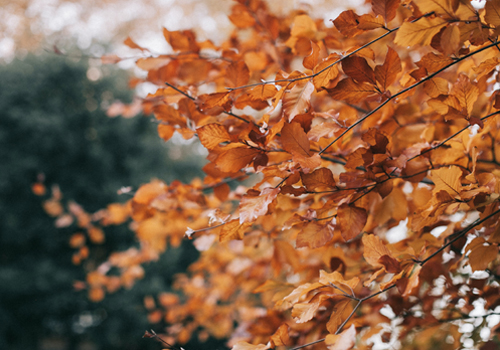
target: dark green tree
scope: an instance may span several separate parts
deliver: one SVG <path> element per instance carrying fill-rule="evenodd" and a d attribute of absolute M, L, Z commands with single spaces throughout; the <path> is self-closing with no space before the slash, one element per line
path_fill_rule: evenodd
<path fill-rule="evenodd" d="M 127 75 L 115 69 L 100 67 L 102 77 L 94 82 L 86 78 L 88 66 L 85 62 L 75 62 L 63 57 L 45 56 L 17 60 L 0 68 L 0 200 L 0 349 L 76 349 L 83 341 L 100 349 L 144 349 L 157 346 L 148 342 L 140 342 L 142 333 L 148 325 L 142 302 L 144 295 L 157 293 L 168 289 L 172 274 L 180 271 L 188 264 L 191 249 L 189 244 L 165 254 L 158 263 L 147 266 L 150 279 L 135 286 L 132 290 L 119 292 L 97 304 L 88 302 L 85 291 L 76 292 L 72 286 L 73 282 L 85 278 L 81 267 L 71 265 L 72 250 L 68 245 L 68 240 L 75 228 L 56 229 L 52 218 L 48 217 L 41 207 L 42 199 L 32 193 L 30 187 L 43 174 L 46 185 L 57 184 L 61 189 L 65 200 L 74 200 L 91 213 L 113 201 L 120 201 L 116 191 L 122 186 L 137 186 L 155 176 L 168 181 L 181 177 L 185 179 L 196 175 L 193 164 L 200 160 L 194 156 L 184 157 L 174 165 L 168 158 L 168 149 L 157 136 L 154 125 L 149 118 L 139 116 L 129 119 L 107 117 L 104 108 L 115 100 L 130 101 L 132 92 L 127 87 Z M 93 248 L 96 254 L 123 249 L 134 243 L 134 237 L 126 227 L 114 227 L 107 231 L 105 244 Z"/>

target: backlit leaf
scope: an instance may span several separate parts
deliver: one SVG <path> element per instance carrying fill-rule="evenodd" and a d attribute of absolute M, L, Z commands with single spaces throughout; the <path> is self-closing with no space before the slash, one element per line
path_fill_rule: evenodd
<path fill-rule="evenodd" d="M 383 91 L 387 90 L 388 87 L 393 84 L 397 77 L 397 75 L 402 71 L 401 61 L 396 51 L 390 47 L 388 47 L 388 51 L 383 65 L 377 65 L 375 68 L 375 76 L 376 80 L 380 85 Z"/>
<path fill-rule="evenodd" d="M 434 183 L 435 187 L 433 191 L 436 193 L 442 190 L 447 192 L 453 197 L 457 196 L 460 192 L 462 188 L 461 181 L 462 171 L 459 167 L 455 166 L 450 166 L 437 169 L 431 170 L 430 177 Z"/>
<path fill-rule="evenodd" d="M 199 138 L 202 145 L 208 149 L 211 150 L 219 146 L 220 143 L 227 142 L 231 140 L 230 136 L 225 127 L 219 124 L 208 124 L 196 130 Z"/>
<path fill-rule="evenodd" d="M 321 62 L 315 67 L 313 71 L 315 75 L 313 78 L 313 83 L 315 87 L 318 91 L 324 88 L 329 88 L 333 81 L 337 78 L 338 74 L 338 66 L 332 64 L 339 60 L 340 56 L 336 54 L 330 54 L 326 59 Z"/>
<path fill-rule="evenodd" d="M 283 101 L 283 111 L 289 122 L 293 120 L 296 115 L 305 113 L 309 109 L 311 96 L 314 91 L 314 85 L 308 80 L 301 80 L 289 91 L 284 94 Z"/>
<path fill-rule="evenodd" d="M 260 194 L 251 196 L 247 195 L 242 198 L 240 202 L 239 209 L 239 220 L 241 224 L 246 223 L 254 222 L 257 218 L 266 214 L 268 209 L 268 205 L 275 200 L 280 190 L 279 188 L 265 188 Z"/>
<path fill-rule="evenodd" d="M 320 225 L 315 222 L 310 222 L 304 226 L 304 227 L 299 233 L 297 237 L 296 244 L 296 248 L 304 247 L 308 247 L 312 249 L 318 248 L 323 246 L 327 244 L 333 237 L 333 230 L 327 225 Z"/>
<path fill-rule="evenodd" d="M 400 4 L 400 0 L 373 0 L 371 1 L 372 5 L 372 10 L 376 15 L 380 15 L 384 18 L 386 22 L 390 22 L 395 16 L 398 8 Z"/>
<path fill-rule="evenodd" d="M 417 45 L 429 45 L 434 35 L 438 33 L 447 23 L 442 19 L 438 17 L 431 19 L 426 17 L 414 22 L 404 22 L 398 31 L 395 38 L 394 42 L 398 45 L 406 47 Z"/>
<path fill-rule="evenodd" d="M 237 87 L 242 86 L 247 84 L 249 80 L 250 74 L 249 70 L 247 66 L 244 61 L 232 62 L 227 69 L 227 79 L 229 87 Z"/>
<path fill-rule="evenodd" d="M 393 256 L 389 250 L 381 240 L 377 236 L 373 235 L 366 235 L 366 234 L 362 237 L 362 241 L 364 246 L 364 250 L 363 255 L 366 261 L 371 265 L 375 267 L 378 267 L 382 265 L 380 260 L 383 256 L 387 255 L 388 256 Z"/>

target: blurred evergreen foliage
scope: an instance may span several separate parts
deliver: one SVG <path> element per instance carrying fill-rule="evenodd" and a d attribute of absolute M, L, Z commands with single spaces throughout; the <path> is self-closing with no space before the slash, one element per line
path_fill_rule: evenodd
<path fill-rule="evenodd" d="M 174 163 L 168 159 L 168 147 L 157 137 L 155 125 L 148 118 L 139 116 L 129 119 L 107 117 L 102 107 L 116 100 L 130 101 L 132 92 L 127 88 L 126 74 L 110 67 L 100 67 L 103 77 L 95 82 L 86 78 L 88 64 L 63 57 L 48 56 L 44 57 L 29 57 L 0 67 L 0 257 L 0 349 L 18 350 L 23 349 L 159 349 L 161 345 L 140 338 L 146 329 L 150 328 L 142 302 L 144 296 L 168 290 L 173 274 L 184 270 L 197 254 L 188 241 L 180 249 L 170 250 L 156 263 L 146 267 L 146 279 L 138 282 L 132 290 L 122 290 L 95 304 L 88 301 L 85 291 L 75 291 L 72 286 L 74 280 L 84 280 L 84 272 L 81 266 L 73 266 L 71 262 L 72 249 L 68 245 L 68 240 L 75 228 L 56 229 L 52 218 L 47 216 L 41 207 L 42 199 L 34 195 L 30 188 L 39 174 L 44 173 L 46 184 L 59 184 L 65 199 L 73 200 L 82 205 L 87 212 L 92 212 L 114 201 L 125 201 L 116 194 L 121 186 L 131 185 L 135 188 L 155 176 L 167 181 L 177 178 L 187 181 L 197 174 L 195 169 L 201 169 L 200 157 L 194 154 L 193 147 L 185 146 L 191 154 Z M 104 258 L 109 252 L 127 248 L 134 244 L 133 234 L 125 226 L 106 229 L 106 243 L 92 248 Z"/>

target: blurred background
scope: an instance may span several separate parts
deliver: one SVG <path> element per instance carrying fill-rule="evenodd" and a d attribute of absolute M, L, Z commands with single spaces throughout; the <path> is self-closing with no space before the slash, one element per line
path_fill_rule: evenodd
<path fill-rule="evenodd" d="M 134 94 L 143 95 L 155 87 L 139 86 L 134 92 L 128 85 L 129 77 L 143 73 L 134 68 L 134 52 L 122 43 L 127 36 L 156 53 L 171 52 L 160 31 L 162 26 L 172 30 L 194 28 L 200 40 L 209 39 L 220 44 L 229 34 L 233 26 L 227 18 L 232 0 L 0 0 L 0 163 L 2 167 L 0 174 L 0 349 L 82 350 L 113 349 L 160 349 L 162 345 L 140 338 L 145 330 L 151 328 L 144 302 L 147 296 L 169 291 L 174 274 L 185 270 L 198 255 L 188 240 L 178 249 L 170 249 L 155 263 L 145 267 L 146 277 L 129 290 L 121 290 L 96 303 L 88 301 L 86 290 L 74 289 L 74 283 L 85 279 L 85 266 L 73 265 L 69 239 L 77 230 L 71 226 L 57 228 L 42 207 L 42 199 L 32 192 L 33 183 L 43 180 L 49 192 L 52 185 L 58 185 L 65 202 L 75 201 L 91 214 L 112 202 L 124 202 L 129 198 L 116 192 L 123 186 L 137 187 L 155 177 L 171 183 L 176 178 L 186 182 L 199 175 L 205 155 L 200 145 L 175 138 L 166 144 L 156 135 L 156 127 L 150 116 L 139 115 L 132 118 L 108 117 L 105 110 L 116 101 L 131 102 Z M 297 8 L 308 10 L 314 16 L 333 20 L 344 8 L 337 1 L 317 0 L 304 1 L 274 0 L 268 3 L 275 12 L 284 13 Z M 94 254 L 103 258 L 111 252 L 129 248 L 135 244 L 132 232 L 123 225 L 107 228 L 104 244 L 90 244 Z M 224 349 L 224 340 L 212 340 L 207 344 L 189 343 L 183 347 L 190 350 L 203 348 Z M 98 56 L 112 54 L 133 58 L 115 65 L 102 65 Z M 357 7 L 364 6 L 360 0 L 349 4 Z"/>

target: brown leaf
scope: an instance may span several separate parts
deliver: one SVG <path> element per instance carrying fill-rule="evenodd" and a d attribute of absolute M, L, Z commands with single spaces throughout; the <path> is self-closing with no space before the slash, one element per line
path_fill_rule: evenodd
<path fill-rule="evenodd" d="M 313 78 L 313 83 L 317 91 L 319 91 L 324 88 L 329 89 L 337 77 L 339 72 L 337 64 L 333 64 L 339 61 L 340 56 L 336 54 L 330 54 L 326 59 L 322 61 L 315 67 L 313 71 L 315 75 Z"/>
<path fill-rule="evenodd" d="M 487 269 L 489 263 L 496 259 L 498 256 L 498 247 L 494 245 L 481 245 L 476 247 L 470 252 L 469 257 L 469 262 L 473 271 L 483 270 Z"/>
<path fill-rule="evenodd" d="M 280 191 L 280 188 L 265 188 L 259 195 L 253 196 L 246 195 L 241 199 L 239 207 L 239 220 L 241 224 L 245 223 L 249 223 L 255 221 L 258 217 L 263 216 L 267 213 L 269 204 L 276 199 L 277 196 Z"/>
<path fill-rule="evenodd" d="M 384 27 L 384 20 L 382 16 L 378 16 L 374 17 L 373 15 L 369 14 L 363 14 L 365 15 L 361 15 L 358 19 L 359 25 L 358 23 L 358 28 L 362 30 L 371 30 Z"/>
<path fill-rule="evenodd" d="M 460 192 L 462 188 L 461 179 L 463 174 L 461 169 L 456 166 L 452 166 L 445 168 L 446 167 L 431 170 L 430 175 L 431 180 L 434 182 L 435 186 L 433 192 L 436 193 L 440 191 L 445 191 L 453 197 L 457 196 Z"/>
<path fill-rule="evenodd" d="M 332 313 L 329 320 L 326 325 L 327 329 L 330 333 L 334 333 L 337 331 L 339 326 L 340 326 L 347 316 L 352 310 L 351 299 L 347 298 L 343 298 L 335 304 L 332 310 Z"/>
<path fill-rule="evenodd" d="M 309 109 L 311 96 L 314 91 L 314 85 L 308 80 L 302 80 L 297 82 L 295 86 L 289 91 L 284 94 L 283 101 L 283 111 L 289 122 L 293 120 L 296 115 L 305 113 Z"/>
<path fill-rule="evenodd" d="M 430 44 L 433 37 L 436 34 L 448 23 L 439 17 L 430 19 L 426 17 L 414 22 L 404 22 L 398 31 L 395 38 L 394 42 L 398 45 L 405 47 L 417 45 L 425 46 Z"/>
<path fill-rule="evenodd" d="M 271 337 L 271 341 L 274 345 L 273 348 L 277 346 L 288 346 L 290 343 L 289 333 L 289 329 L 290 327 L 286 324 L 282 324 L 278 329 Z"/>
<path fill-rule="evenodd" d="M 178 31 L 169 31 L 165 28 L 163 28 L 163 34 L 166 40 L 172 47 L 174 51 L 187 52 L 199 52 L 199 47 L 196 41 L 195 33 L 190 30 Z"/>
<path fill-rule="evenodd" d="M 391 21 L 396 15 L 397 10 L 400 4 L 400 0 L 372 0 L 372 10 L 376 15 L 380 15 L 384 18 L 387 23 Z"/>
<path fill-rule="evenodd" d="M 230 148 L 224 151 L 216 158 L 215 163 L 220 170 L 224 172 L 229 173 L 237 172 L 241 170 L 252 162 L 255 157 L 261 152 L 256 149 L 241 145 L 239 145 Z"/>
<path fill-rule="evenodd" d="M 383 65 L 377 65 L 375 68 L 375 76 L 376 80 L 380 85 L 383 91 L 387 90 L 388 87 L 394 83 L 398 74 L 402 71 L 401 61 L 396 51 L 390 47 L 388 47 L 388 51 Z"/>
<path fill-rule="evenodd" d="M 325 343 L 328 349 L 329 350 L 348 350 L 353 349 L 356 342 L 356 329 L 353 323 L 349 328 L 343 331 L 339 335 L 333 334 L 328 334 L 325 339 Z"/>
<path fill-rule="evenodd" d="M 335 271 L 331 273 L 327 273 L 325 270 L 320 270 L 320 274 L 319 283 L 328 286 L 334 285 L 337 286 L 343 285 L 348 287 L 348 290 L 343 290 L 349 294 L 353 294 L 354 289 L 356 288 L 360 281 L 359 277 L 354 277 L 349 280 L 345 280 L 343 276 L 339 272 Z"/>
<path fill-rule="evenodd" d="M 313 154 L 310 153 L 310 142 L 305 132 L 302 128 L 298 123 L 293 122 L 291 123 L 285 123 L 281 131 L 281 141 L 284 150 L 291 154 L 297 154 L 301 155 L 305 157 L 309 157 Z"/>
<path fill-rule="evenodd" d="M 332 98 L 338 100 L 344 100 L 349 103 L 357 103 L 378 92 L 373 86 L 373 85 L 365 82 L 361 83 L 356 82 L 350 78 L 346 78 L 338 83 L 333 89 L 328 90 Z"/>
<path fill-rule="evenodd" d="M 242 240 L 245 232 L 247 228 L 251 226 L 251 223 L 240 223 L 239 219 L 235 219 L 228 222 L 223 226 L 221 231 L 219 235 L 219 241 L 224 242 L 232 240 Z"/>
<path fill-rule="evenodd" d="M 365 209 L 344 203 L 339 206 L 337 214 L 337 223 L 341 234 L 344 240 L 348 241 L 354 238 L 361 233 L 366 223 L 367 219 L 367 214 Z"/>
<path fill-rule="evenodd" d="M 250 73 L 248 68 L 244 61 L 237 61 L 239 62 L 234 62 L 230 64 L 226 71 L 226 78 L 228 82 L 228 87 L 237 87 L 245 85 L 248 83 L 250 77 Z"/>
<path fill-rule="evenodd" d="M 231 138 L 225 127 L 223 125 L 212 123 L 214 124 L 208 124 L 202 127 L 197 129 L 197 133 L 201 143 L 206 149 L 212 150 L 218 147 L 220 143 L 229 142 Z"/>
<path fill-rule="evenodd" d="M 470 82 L 469 78 L 465 74 L 460 74 L 457 82 L 453 86 L 451 92 L 458 100 L 461 106 L 466 109 L 468 115 L 470 116 L 474 104 L 478 98 L 479 94 L 479 91 L 476 85 Z"/>
<path fill-rule="evenodd" d="M 333 237 L 333 233 L 329 225 L 322 226 L 315 222 L 310 222 L 304 226 L 297 236 L 296 245 L 297 248 L 304 247 L 308 247 L 312 249 L 318 248 L 323 246 L 327 244 Z"/>
<path fill-rule="evenodd" d="M 496 27 L 500 27 L 500 2 L 496 1 L 487 1 L 484 8 L 485 8 L 485 16 L 484 18 L 487 23 L 492 25 Z"/>
<path fill-rule="evenodd" d="M 158 133 L 161 138 L 165 141 L 168 141 L 173 135 L 175 131 L 175 129 L 173 126 L 169 125 L 159 124 L 157 130 L 158 128 Z"/>
<path fill-rule="evenodd" d="M 366 82 L 374 85 L 376 84 L 374 71 L 368 64 L 365 58 L 355 56 L 351 56 L 345 58 L 342 62 L 342 68 L 345 74 L 355 80 L 361 83 Z"/>
<path fill-rule="evenodd" d="M 355 12 L 351 10 L 347 10 L 342 12 L 333 22 L 335 26 L 344 36 L 349 37 L 353 37 L 362 32 L 358 27 L 359 21 L 358 23 L 359 16 Z"/>
<path fill-rule="evenodd" d="M 241 28 L 247 28 L 253 26 L 255 23 L 255 19 L 252 15 L 252 14 L 248 12 L 247 8 L 243 5 L 239 4 L 236 4 L 232 6 L 231 10 L 231 14 L 228 16 L 230 20 L 236 27 Z"/>
<path fill-rule="evenodd" d="M 375 267 L 383 266 L 379 260 L 386 255 L 392 258 L 392 254 L 382 241 L 378 237 L 374 235 L 366 235 L 366 234 L 362 237 L 362 241 L 364 246 L 364 250 L 363 255 L 366 261 L 371 265 Z"/>
<path fill-rule="evenodd" d="M 331 170 L 324 168 L 320 168 L 311 173 L 307 174 L 300 173 L 303 185 L 305 186 L 308 191 L 312 191 L 332 189 L 336 186 Z"/>

